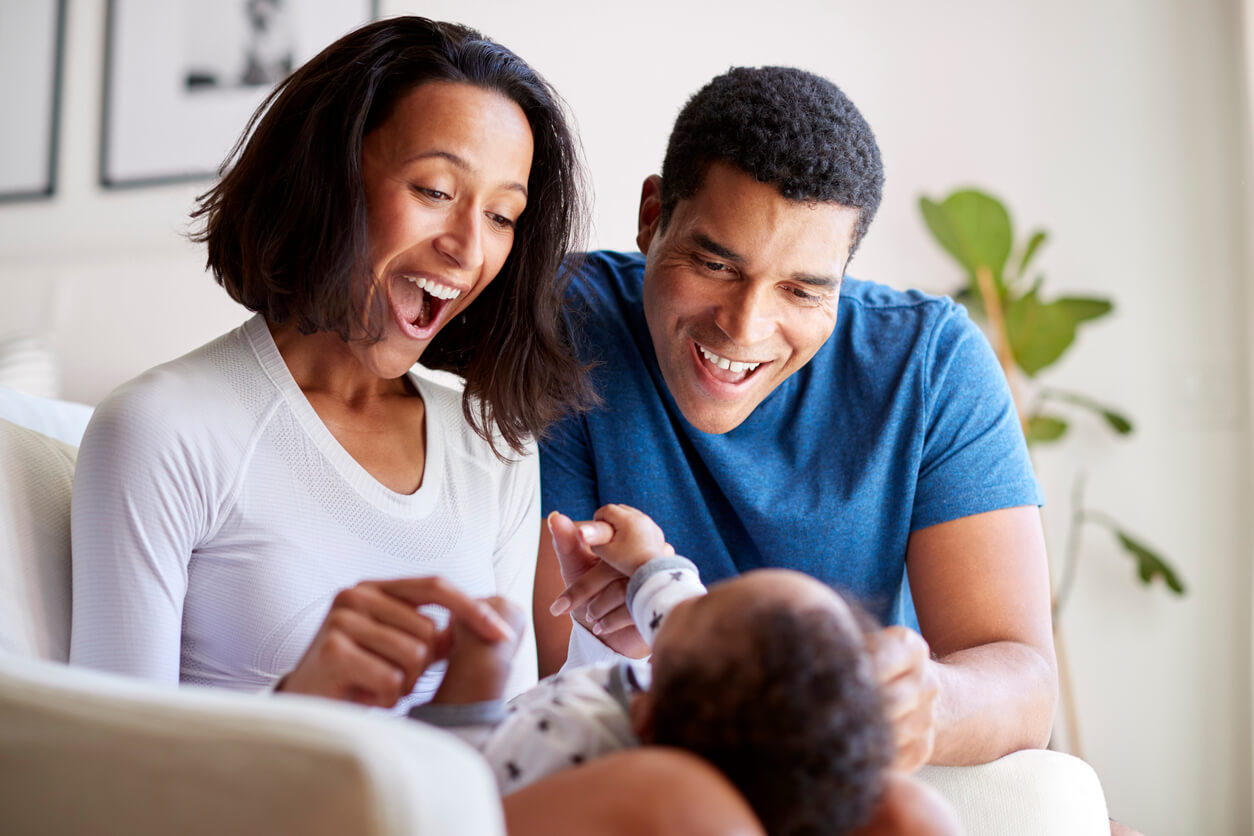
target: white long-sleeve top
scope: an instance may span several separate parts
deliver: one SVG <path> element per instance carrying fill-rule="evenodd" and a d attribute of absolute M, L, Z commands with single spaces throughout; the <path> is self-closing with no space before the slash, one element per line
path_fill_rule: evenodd
<path fill-rule="evenodd" d="M 79 452 L 72 502 L 73 608 L 70 663 L 172 683 L 197 683 L 242 690 L 262 690 L 293 668 L 314 638 L 336 593 L 363 580 L 441 575 L 472 597 L 501 594 L 530 612 L 539 521 L 538 463 L 534 454 L 503 464 L 463 418 L 460 392 L 410 373 L 426 408 L 426 464 L 421 487 L 409 496 L 382 486 L 345 451 L 318 417 L 289 372 L 260 315 L 235 330 L 177 360 L 156 367 L 116 390 L 96 409 Z M 506 691 L 515 695 L 536 682 L 535 644 L 530 624 Z M 442 676 L 443 666 L 430 669 L 396 710 L 430 699 Z M 443 625 L 448 613 L 434 606 L 429 612 Z"/>

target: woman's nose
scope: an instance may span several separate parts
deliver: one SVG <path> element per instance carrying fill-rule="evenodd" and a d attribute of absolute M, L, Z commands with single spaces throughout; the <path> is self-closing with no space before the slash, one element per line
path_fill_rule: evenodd
<path fill-rule="evenodd" d="M 470 207 L 452 212 L 448 215 L 446 228 L 437 240 L 437 247 L 441 252 L 463 270 L 475 270 L 481 265 L 483 258 L 482 236 L 483 230 L 483 215 L 475 208 Z"/>

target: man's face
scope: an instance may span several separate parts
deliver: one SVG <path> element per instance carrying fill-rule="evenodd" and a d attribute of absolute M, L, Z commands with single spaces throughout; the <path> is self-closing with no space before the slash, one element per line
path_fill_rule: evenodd
<path fill-rule="evenodd" d="M 660 227 L 660 179 L 653 177 L 645 182 L 637 243 L 647 256 L 643 289 L 644 312 L 663 376 L 685 419 L 704 433 L 725 433 L 740 425 L 779 384 L 809 361 L 832 333 L 836 321 L 839 290 L 858 218 L 858 210 L 832 203 L 803 203 L 786 200 L 770 184 L 762 184 L 729 164 L 712 163 L 697 194 L 676 204 L 665 230 Z"/>

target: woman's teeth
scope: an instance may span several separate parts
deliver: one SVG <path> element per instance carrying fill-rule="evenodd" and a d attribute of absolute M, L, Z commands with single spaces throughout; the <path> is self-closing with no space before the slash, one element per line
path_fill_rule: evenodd
<path fill-rule="evenodd" d="M 419 277 L 415 277 L 409 276 L 408 279 L 411 283 L 415 283 L 419 288 L 424 290 L 433 297 L 444 300 L 454 299 L 460 296 L 464 292 L 460 289 L 438 283 L 434 281 Z"/>
<path fill-rule="evenodd" d="M 698 345 L 697 347 L 708 362 L 722 369 L 736 373 L 744 371 L 752 371 L 760 365 L 760 362 L 746 362 L 732 361 L 713 353 L 702 346 Z"/>

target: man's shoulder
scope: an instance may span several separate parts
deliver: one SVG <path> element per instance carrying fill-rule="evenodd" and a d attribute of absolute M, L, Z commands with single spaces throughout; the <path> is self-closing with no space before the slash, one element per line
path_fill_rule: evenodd
<path fill-rule="evenodd" d="M 883 313 L 894 312 L 911 312 L 920 317 L 935 317 L 954 313 L 962 308 L 948 296 L 936 295 L 916 289 L 899 289 L 869 280 L 847 277 L 842 284 L 840 295 L 840 303 L 863 310 Z"/>
<path fill-rule="evenodd" d="M 620 307 L 625 302 L 639 302 L 645 262 L 644 254 L 638 253 L 599 250 L 569 256 L 566 265 L 570 278 L 568 295 L 575 304 L 595 310 Z"/>
<path fill-rule="evenodd" d="M 902 290 L 867 280 L 846 278 L 842 286 L 836 328 L 843 335 L 834 342 L 851 341 L 858 344 L 870 341 L 880 352 L 888 345 L 898 345 L 902 350 L 911 352 L 925 349 L 929 345 L 963 339 L 978 330 L 969 317 L 965 308 L 948 296 L 937 295 L 914 289 Z"/>

